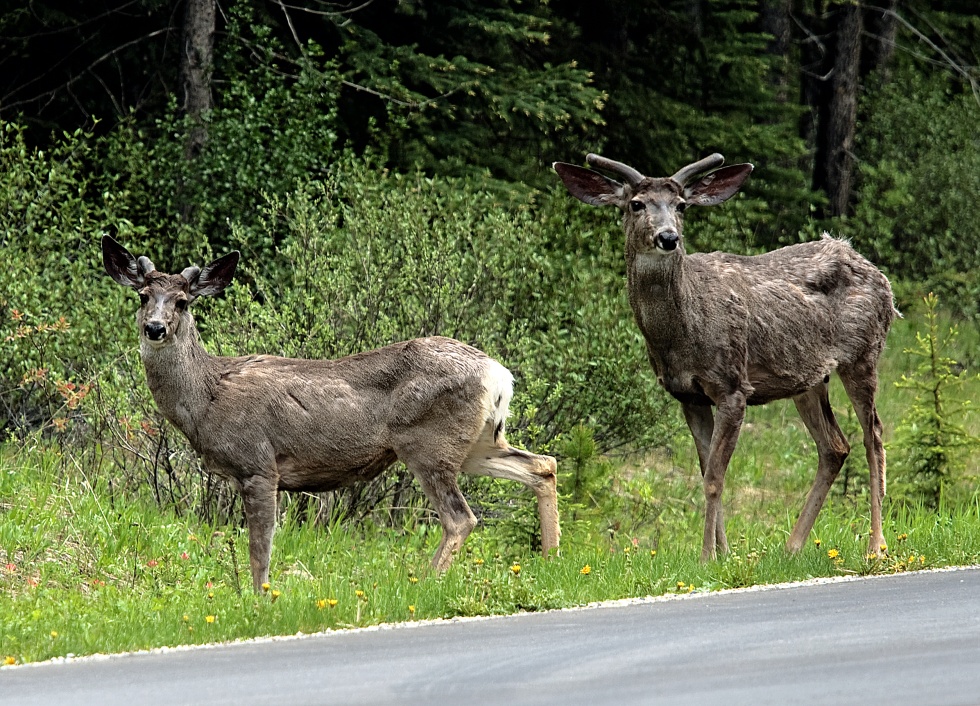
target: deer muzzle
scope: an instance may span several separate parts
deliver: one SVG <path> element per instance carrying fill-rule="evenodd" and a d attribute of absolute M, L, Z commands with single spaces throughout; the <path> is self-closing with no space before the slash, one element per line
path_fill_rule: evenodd
<path fill-rule="evenodd" d="M 165 325 L 159 322 L 150 321 L 144 327 L 144 334 L 149 340 L 158 342 L 163 340 L 167 334 L 167 329 Z"/>
<path fill-rule="evenodd" d="M 674 231 L 665 231 L 658 234 L 655 239 L 655 244 L 657 248 L 667 252 L 673 251 L 677 248 L 679 241 L 679 234 Z"/>

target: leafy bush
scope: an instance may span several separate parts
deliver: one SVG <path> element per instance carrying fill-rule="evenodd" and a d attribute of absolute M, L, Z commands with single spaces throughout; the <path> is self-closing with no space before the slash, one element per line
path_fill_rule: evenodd
<path fill-rule="evenodd" d="M 642 343 L 626 304 L 617 227 L 560 198 L 534 193 L 524 204 L 502 203 L 498 194 L 470 183 L 383 172 L 364 159 L 341 155 L 321 181 L 307 181 L 293 192 L 270 193 L 265 203 L 231 224 L 227 239 L 245 252 L 239 280 L 222 301 L 201 301 L 198 317 L 203 340 L 214 352 L 228 354 L 261 352 L 308 357 L 336 357 L 416 336 L 440 334 L 470 342 L 503 361 L 518 378 L 509 433 L 513 442 L 548 451 L 563 432 L 584 421 L 593 428 L 599 449 L 659 442 L 674 420 L 644 361 Z M 175 271 L 189 264 L 187 256 L 172 254 L 193 246 L 197 263 L 225 247 L 193 238 L 173 243 L 153 228 L 134 227 L 131 206 L 148 193 L 110 168 L 98 169 L 104 149 L 118 155 L 119 141 L 104 143 L 82 134 L 67 136 L 52 154 L 27 149 L 16 126 L 7 126 L 2 150 L 4 195 L 2 297 L 3 368 L 0 372 L 4 428 L 24 433 L 41 427 L 63 436 L 69 430 L 77 434 L 79 456 L 97 472 L 114 465 L 124 476 L 110 480 L 113 492 L 151 492 L 160 503 L 211 514 L 227 510 L 234 499 L 216 491 L 183 438 L 162 421 L 146 388 L 136 349 L 135 298 L 103 275 L 98 244 L 102 231 L 110 230 L 134 252 L 150 255 L 161 269 Z M 395 472 L 375 487 L 332 498 L 318 513 L 360 514 L 374 505 L 411 506 L 410 477 Z M 504 516 L 513 499 L 510 491 L 491 502 L 486 517 Z"/>
<path fill-rule="evenodd" d="M 91 136 L 80 132 L 62 136 L 47 152 L 27 147 L 21 126 L 0 122 L 0 262 L 0 368 L 0 429 L 18 432 L 47 425 L 78 405 L 72 396 L 93 381 L 102 364 L 110 358 L 120 330 L 126 330 L 120 310 L 111 305 L 113 285 L 102 275 L 96 243 L 103 228 L 112 228 L 125 238 L 132 238 L 140 231 L 128 221 L 124 195 L 99 189 L 92 175 L 97 173 L 98 148 Z"/>
<path fill-rule="evenodd" d="M 518 377 L 512 435 L 531 446 L 546 449 L 554 438 L 580 421 L 593 418 L 601 448 L 658 439 L 664 399 L 647 370 L 640 338 L 627 307 L 618 249 L 593 236 L 587 221 L 567 210 L 565 199 L 506 209 L 491 193 L 463 182 L 381 172 L 358 158 L 346 157 L 335 164 L 325 182 L 311 184 L 283 198 L 272 197 L 260 212 L 261 230 L 281 243 L 273 259 L 252 247 L 250 231 L 236 227 L 232 236 L 245 253 L 240 281 L 225 301 L 215 303 L 202 325 L 215 332 L 224 352 L 268 352 L 307 357 L 337 357 L 411 337 L 440 334 L 470 342 L 502 360 Z"/>
<path fill-rule="evenodd" d="M 860 150 L 867 156 L 860 164 L 860 182 L 855 217 L 844 226 L 859 250 L 893 275 L 918 282 L 922 294 L 931 290 L 966 314 L 976 314 L 980 277 L 980 202 L 975 197 L 980 191 L 980 144 L 975 133 L 980 119 L 980 106 L 967 87 L 929 77 L 909 68 L 872 96 L 868 109 L 871 117 L 861 134 Z"/>
<path fill-rule="evenodd" d="M 266 259 L 251 246 L 249 230 L 236 228 L 232 234 L 245 254 L 240 282 L 202 318 L 202 327 L 218 340 L 223 353 L 271 352 L 289 356 L 338 357 L 412 337 L 439 334 L 469 342 L 503 361 L 517 377 L 509 434 L 512 441 L 539 450 L 551 450 L 557 437 L 583 420 L 592 422 L 600 448 L 660 442 L 673 418 L 646 365 L 618 273 L 622 267 L 617 248 L 593 237 L 588 224 L 567 210 L 567 198 L 505 210 L 492 193 L 458 181 L 443 181 L 381 172 L 361 160 L 349 156 L 335 165 L 327 179 L 282 198 L 272 198 L 260 212 L 261 231 L 275 234 L 280 245 L 274 258 Z M 330 501 L 345 514 L 361 514 L 365 506 L 411 504 L 405 491 L 410 479 L 402 472 L 379 478 L 372 488 L 343 491 Z M 498 495 L 483 486 L 485 519 L 512 516 L 517 486 Z"/>

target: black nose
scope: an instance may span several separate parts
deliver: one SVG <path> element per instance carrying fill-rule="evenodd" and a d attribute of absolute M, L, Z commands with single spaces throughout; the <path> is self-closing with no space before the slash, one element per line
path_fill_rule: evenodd
<path fill-rule="evenodd" d="M 658 247 L 665 251 L 671 251 L 677 248 L 679 237 L 678 232 L 670 231 L 666 231 L 657 235 Z"/>
<path fill-rule="evenodd" d="M 145 334 L 150 340 L 157 341 L 161 340 L 165 337 L 167 332 L 166 327 L 162 324 L 154 322 L 146 323 L 144 330 Z"/>

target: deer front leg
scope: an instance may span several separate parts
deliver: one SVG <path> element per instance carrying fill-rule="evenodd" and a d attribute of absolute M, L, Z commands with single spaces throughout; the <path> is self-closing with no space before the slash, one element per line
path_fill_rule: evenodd
<path fill-rule="evenodd" d="M 442 539 L 432 561 L 432 567 L 438 571 L 447 571 L 466 538 L 477 524 L 477 520 L 459 489 L 456 478 L 456 472 L 449 469 L 448 464 L 432 463 L 427 464 L 410 461 L 406 461 L 409 470 L 414 474 L 426 496 L 438 513 L 443 532 Z"/>
<path fill-rule="evenodd" d="M 249 547 L 250 565 L 255 593 L 261 593 L 263 584 L 268 582 L 272 542 L 277 511 L 277 482 L 262 475 L 255 475 L 239 481 L 249 535 Z"/>
<path fill-rule="evenodd" d="M 745 412 L 746 400 L 744 393 L 738 391 L 720 397 L 717 405 L 718 409 L 715 416 L 710 448 L 703 479 L 705 499 L 705 524 L 703 542 L 702 561 L 714 560 L 718 553 L 727 553 L 728 545 L 724 530 L 722 503 L 725 476 L 729 462 L 736 446 Z"/>
<path fill-rule="evenodd" d="M 706 473 L 708 461 L 710 455 L 711 443 L 714 427 L 712 408 L 707 405 L 682 404 L 685 419 L 693 436 L 698 457 L 700 469 L 703 479 Z M 720 504 L 716 515 L 715 538 L 715 544 L 718 550 L 723 553 L 727 552 L 727 540 L 724 529 L 724 513 Z"/>

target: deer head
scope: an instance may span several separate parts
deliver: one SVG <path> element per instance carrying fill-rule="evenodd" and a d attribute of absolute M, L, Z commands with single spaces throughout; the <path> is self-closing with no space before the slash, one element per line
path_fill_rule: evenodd
<path fill-rule="evenodd" d="M 691 205 L 708 206 L 722 203 L 736 193 L 753 169 L 752 164 L 740 164 L 718 169 L 724 161 L 722 155 L 716 153 L 684 167 L 669 178 L 646 178 L 635 169 L 624 164 L 593 154 L 586 156 L 590 165 L 623 178 L 622 184 L 593 170 L 557 161 L 553 166 L 572 195 L 590 205 L 614 205 L 623 212 L 623 224 L 627 237 L 627 256 L 649 254 L 659 258 L 683 255 L 682 224 L 684 210 Z M 706 175 L 694 181 L 695 177 L 709 171 Z"/>
<path fill-rule="evenodd" d="M 141 339 L 154 348 L 169 345 L 184 325 L 190 325 L 188 308 L 198 297 L 217 295 L 230 284 L 239 260 L 239 251 L 234 251 L 214 261 L 202 269 L 195 266 L 187 267 L 179 274 L 168 275 L 157 271 L 151 261 L 145 255 L 137 258 L 111 237 L 107 235 L 102 238 L 103 261 L 106 271 L 117 283 L 134 289 L 139 294 L 141 305 L 136 316 Z"/>

